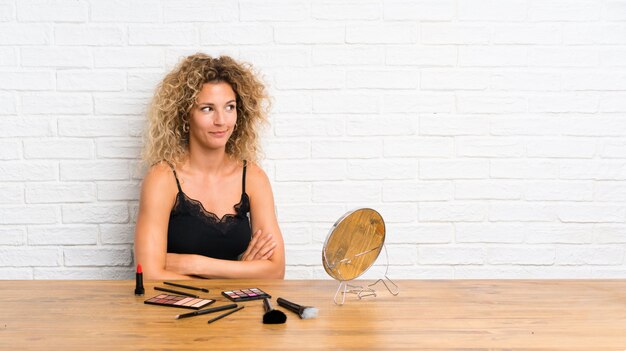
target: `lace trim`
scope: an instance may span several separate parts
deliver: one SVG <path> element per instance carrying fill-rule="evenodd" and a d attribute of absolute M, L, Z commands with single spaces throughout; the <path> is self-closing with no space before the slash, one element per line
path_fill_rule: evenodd
<path fill-rule="evenodd" d="M 184 212 L 185 207 L 187 209 L 189 214 L 202 220 L 206 224 L 216 228 L 221 232 L 224 233 L 228 232 L 232 225 L 237 223 L 238 220 L 242 218 L 246 218 L 246 213 L 249 212 L 249 199 L 246 193 L 242 194 L 241 200 L 236 204 L 234 206 L 236 213 L 225 213 L 221 219 L 214 213 L 206 210 L 201 202 L 195 199 L 188 197 L 184 192 L 180 191 L 173 209 L 173 214 Z"/>

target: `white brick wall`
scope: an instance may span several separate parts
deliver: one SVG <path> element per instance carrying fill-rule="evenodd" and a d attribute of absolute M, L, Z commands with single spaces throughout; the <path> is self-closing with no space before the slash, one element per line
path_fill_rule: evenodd
<path fill-rule="evenodd" d="M 287 247 L 287 278 L 328 278 L 320 263 L 322 245 L 333 222 L 347 210 L 368 206 L 380 211 L 386 222 L 391 278 L 626 278 L 626 0 L 501 0 L 339 0 L 204 1 L 2 0 L 0 4 L 0 279 L 127 279 L 133 277 L 132 242 L 143 168 L 137 167 L 146 105 L 157 81 L 184 55 L 200 51 L 214 55 L 227 54 L 254 64 L 263 74 L 274 100 L 270 127 L 264 138 L 264 165 L 273 185 L 278 215 Z M 377 278 L 385 271 L 383 254 L 366 277 Z"/>

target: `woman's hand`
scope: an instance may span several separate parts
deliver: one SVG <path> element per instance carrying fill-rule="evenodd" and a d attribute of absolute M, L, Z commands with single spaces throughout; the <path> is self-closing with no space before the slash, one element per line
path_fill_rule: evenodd
<path fill-rule="evenodd" d="M 269 259 L 272 255 L 276 246 L 276 242 L 273 238 L 272 233 L 264 233 L 259 229 L 253 234 L 252 239 L 248 246 L 246 250 L 241 256 L 240 261 L 265 260 Z"/>

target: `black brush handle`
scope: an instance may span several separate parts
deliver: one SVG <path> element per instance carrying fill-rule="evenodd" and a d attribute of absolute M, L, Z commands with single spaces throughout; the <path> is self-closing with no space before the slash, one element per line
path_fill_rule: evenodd
<path fill-rule="evenodd" d="M 266 313 L 273 310 L 273 308 L 268 298 L 264 298 L 263 301 L 264 310 Z"/>
<path fill-rule="evenodd" d="M 278 298 L 277 301 L 278 305 L 291 311 L 295 313 L 299 314 L 301 309 L 302 309 L 302 306 L 284 299 L 282 298 Z"/>

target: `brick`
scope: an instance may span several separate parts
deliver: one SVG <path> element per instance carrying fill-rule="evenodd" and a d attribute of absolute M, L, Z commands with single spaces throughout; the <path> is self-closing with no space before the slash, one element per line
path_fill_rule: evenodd
<path fill-rule="evenodd" d="M 128 180 L 130 175 L 128 162 L 124 161 L 60 161 L 60 179 L 63 181 L 82 181 L 103 180 L 107 181 L 116 180 Z"/>
<path fill-rule="evenodd" d="M 436 114 L 421 114 L 419 118 L 419 134 L 426 136 L 451 136 L 474 135 L 484 135 L 489 134 L 490 126 L 489 118 L 485 116 L 480 116 L 456 114 Z"/>
<path fill-rule="evenodd" d="M 84 24 L 76 25 L 64 25 L 59 24 L 54 26 L 54 41 L 55 45 L 66 46 L 112 46 L 123 45 L 125 40 L 123 29 L 117 26 L 88 25 Z"/>
<path fill-rule="evenodd" d="M 312 185 L 312 201 L 319 203 L 331 202 L 334 203 L 345 203 L 346 201 L 359 202 L 371 202 L 380 201 L 381 197 L 381 188 L 380 184 L 361 181 L 363 182 L 317 182 Z"/>
<path fill-rule="evenodd" d="M 438 1 L 440 0 L 420 0 L 416 1 L 410 0 L 392 0 L 392 1 L 383 1 L 384 17 L 385 20 L 406 20 L 429 21 L 445 21 L 452 20 L 455 14 L 455 2 L 451 0 Z"/>
<path fill-rule="evenodd" d="M 11 0 L 3 0 L 0 4 L 0 22 L 6 21 L 7 22 L 11 21 L 15 21 L 16 17 L 15 10 L 15 5 L 13 1 Z"/>
<path fill-rule="evenodd" d="M 600 56 L 598 50 L 588 48 L 572 47 L 535 47 L 529 49 L 529 66 L 548 67 L 591 67 L 598 66 L 600 60 Z"/>
<path fill-rule="evenodd" d="M 97 224 L 104 223 L 127 223 L 129 218 L 128 206 L 125 204 L 100 204 L 63 205 L 62 208 L 63 223 L 76 223 L 80 224 L 87 223 Z"/>
<path fill-rule="evenodd" d="M 276 47 L 269 51 L 265 48 L 255 48 L 241 47 L 240 50 L 239 58 L 244 61 L 253 62 L 256 67 L 276 67 L 280 68 L 285 67 L 303 67 L 307 66 L 311 56 L 310 49 L 298 47 Z"/>
<path fill-rule="evenodd" d="M 342 70 L 322 68 L 280 68 L 274 76 L 276 88 L 282 90 L 305 89 L 319 89 L 323 90 L 340 89 L 345 86 L 345 72 Z M 294 77 L 298 77 L 298 79 L 294 79 Z"/>
<path fill-rule="evenodd" d="M 33 268 L 15 268 L 11 267 L 9 268 L 0 268 L 0 279 L 5 280 L 29 280 L 33 279 Z"/>
<path fill-rule="evenodd" d="M 526 20 L 527 6 L 527 2 L 523 0 L 508 0 L 504 1 L 482 0 L 463 0 L 458 3 L 457 15 L 459 20 L 466 21 L 485 21 L 518 22 Z"/>
<path fill-rule="evenodd" d="M 7 224 L 49 224 L 56 223 L 58 218 L 58 212 L 56 206 L 40 205 L 31 205 L 27 206 L 21 205 L 23 206 L 6 206 L 0 207 L 0 223 Z"/>
<path fill-rule="evenodd" d="M 21 109 L 22 113 L 37 115 L 47 114 L 63 114 L 72 115 L 89 114 L 93 112 L 93 105 L 91 95 L 82 93 L 64 93 L 47 92 L 43 93 L 32 93 L 21 95 Z"/>
<path fill-rule="evenodd" d="M 605 139 L 599 148 L 599 156 L 602 158 L 623 158 L 623 155 L 626 155 L 626 141 L 618 140 Z"/>
<path fill-rule="evenodd" d="M 466 46 L 462 46 L 458 48 L 458 65 L 461 67 L 526 67 L 528 63 L 528 48 L 517 46 L 493 46 L 470 45 Z M 476 8 L 482 13 L 484 9 Z"/>
<path fill-rule="evenodd" d="M 309 183 L 301 182 L 274 182 L 272 185 L 274 196 L 275 202 L 279 205 L 289 203 L 310 202 L 311 198 L 311 188 L 313 186 Z"/>
<path fill-rule="evenodd" d="M 196 45 L 198 42 L 198 35 L 197 31 L 193 26 L 178 24 L 177 25 L 135 26 L 129 26 L 128 31 L 128 43 L 135 46 L 150 45 Z"/>
<path fill-rule="evenodd" d="M 103 244 L 134 244 L 134 239 L 135 225 L 121 224 L 100 224 L 100 239 Z"/>
<path fill-rule="evenodd" d="M 58 176 L 58 166 L 56 162 L 44 161 L 5 161 L 0 164 L 0 181 L 17 181 L 21 182 L 28 181 L 43 181 L 56 180 Z"/>
<path fill-rule="evenodd" d="M 300 248 L 297 246 L 287 246 L 285 252 L 285 258 L 286 262 L 289 266 L 294 265 L 303 265 L 307 266 L 319 264 L 321 260 L 320 254 L 309 249 L 304 248 Z"/>
<path fill-rule="evenodd" d="M 420 26 L 420 43 L 425 44 L 450 45 L 454 44 L 465 45 L 489 44 L 491 40 L 491 28 L 484 25 L 464 24 L 440 23 L 422 23 Z"/>
<path fill-rule="evenodd" d="M 418 172 L 418 161 L 414 159 L 404 159 L 361 159 L 349 160 L 347 165 L 348 179 L 355 180 L 369 180 L 402 179 L 416 179 Z"/>
<path fill-rule="evenodd" d="M 74 226 L 65 225 L 61 226 L 29 226 L 28 231 L 28 245 L 93 245 L 97 244 L 97 239 L 98 229 L 95 225 L 87 226 Z"/>
<path fill-rule="evenodd" d="M 600 244 L 619 243 L 626 243 L 626 225 L 622 224 L 593 224 L 593 234 L 596 239 L 596 242 Z"/>
<path fill-rule="evenodd" d="M 344 134 L 345 122 L 331 116 L 327 118 L 318 117 L 314 118 L 285 118 L 277 119 L 273 124 L 274 130 L 276 135 L 282 137 L 307 136 L 340 136 Z"/>
<path fill-rule="evenodd" d="M 323 45 L 316 45 L 311 48 L 311 58 L 312 64 L 316 66 L 323 65 L 330 65 L 334 66 L 343 65 L 352 67 L 356 65 L 382 65 L 385 61 L 383 48 L 379 47 L 361 46 L 353 46 L 335 45 L 331 46 Z"/>
<path fill-rule="evenodd" d="M 626 62 L 626 48 L 620 47 L 610 47 L 606 48 L 600 48 L 599 52 L 600 56 L 600 66 L 607 67 L 622 67 L 626 65 L 625 60 Z"/>
<path fill-rule="evenodd" d="M 542 203 L 526 202 L 519 202 L 509 201 L 507 202 L 491 202 L 489 205 L 489 213 L 488 217 L 489 221 L 498 222 L 527 222 L 551 222 L 556 220 L 558 210 L 556 205 Z"/>
<path fill-rule="evenodd" d="M 92 55 L 88 49 L 84 48 L 71 48 L 67 47 L 63 48 L 55 48 L 57 47 L 45 48 L 36 47 L 34 48 L 22 48 L 20 51 L 21 64 L 25 67 L 48 67 L 71 68 L 75 67 L 84 68 L 92 67 L 93 61 Z"/>
<path fill-rule="evenodd" d="M 565 279 L 569 278 L 574 279 L 581 279 L 581 277 L 586 277 L 590 278 L 594 277 L 596 270 L 592 272 L 588 270 L 583 270 L 578 267 L 574 269 L 570 267 L 538 265 L 515 266 L 505 265 L 499 265 L 497 266 L 463 266 L 455 267 L 455 278 L 458 279 Z"/>
<path fill-rule="evenodd" d="M 493 43 L 498 44 L 506 44 L 527 45 L 531 44 L 540 45 L 548 45 L 559 44 L 561 40 L 561 31 L 559 25 L 549 24 L 514 24 L 496 25 L 490 28 L 494 32 Z"/>
<path fill-rule="evenodd" d="M 491 73 L 487 72 L 470 71 L 444 70 L 439 69 L 435 70 L 426 69 L 421 71 L 420 82 L 420 88 L 423 90 L 484 90 L 489 86 L 489 82 L 491 79 Z"/>
<path fill-rule="evenodd" d="M 312 158 L 346 158 L 350 159 L 359 158 L 376 158 L 382 156 L 382 141 L 366 140 L 315 140 L 311 142 Z"/>
<path fill-rule="evenodd" d="M 564 127 L 560 118 L 548 118 L 540 114 L 526 114 L 519 116 L 505 115 L 501 117 L 495 117 L 490 120 L 490 130 L 492 135 L 503 136 L 516 136 L 525 135 L 544 136 L 542 135 L 552 136 L 561 135 Z"/>
<path fill-rule="evenodd" d="M 475 222 L 479 222 L 483 221 L 487 218 L 488 210 L 488 205 L 484 203 L 472 202 L 447 202 L 443 203 L 435 202 L 423 202 L 419 204 L 419 209 L 418 218 L 420 222 L 448 222 L 452 221 Z"/>
<path fill-rule="evenodd" d="M 4 117 L 0 119 L 0 129 L 3 137 L 41 137 L 56 135 L 56 118 L 35 118 L 27 117 L 23 118 L 13 117 Z M 0 104 L 3 103 L 1 95 L 0 97 Z"/>
<path fill-rule="evenodd" d="M 88 4 L 83 1 L 73 1 L 71 2 L 59 0 L 23 0 L 17 2 L 17 18 L 19 22 L 86 22 L 88 19 Z"/>
<path fill-rule="evenodd" d="M 275 114 L 286 113 L 311 113 L 312 109 L 312 97 L 310 96 L 310 92 L 293 92 L 288 94 L 282 93 L 277 93 L 273 94 L 274 98 L 273 105 L 273 110 Z"/>
<path fill-rule="evenodd" d="M 52 26 L 44 24 L 43 25 L 29 24 L 0 24 L 0 45 L 14 45 L 18 46 L 37 45 L 49 45 L 51 40 L 52 30 Z"/>
<path fill-rule="evenodd" d="M 100 115 L 145 115 L 149 101 L 149 97 L 142 94 L 132 95 L 127 93 L 120 95 L 112 95 L 114 94 L 94 98 L 95 104 L 95 114 Z"/>
<path fill-rule="evenodd" d="M 0 229 L 0 246 L 17 246 L 24 245 L 26 242 L 25 237 L 26 239 L 26 232 L 24 228 L 20 227 L 11 227 L 3 225 Z"/>
<path fill-rule="evenodd" d="M 490 169 L 488 161 L 484 160 L 424 160 L 420 162 L 420 166 L 419 179 L 479 179 L 488 178 Z"/>
<path fill-rule="evenodd" d="M 457 57 L 458 55 L 456 46 L 442 46 L 408 45 L 404 46 L 396 45 L 394 46 L 387 46 L 385 49 L 385 63 L 392 66 L 395 65 L 426 66 L 430 67 L 445 66 L 449 67 L 457 65 Z"/>
<path fill-rule="evenodd" d="M 276 161 L 276 181 L 318 181 L 325 180 L 329 181 L 334 180 L 345 180 L 346 170 L 345 162 L 337 160 L 319 160 L 311 161 L 307 160 L 299 161 L 293 160 L 295 161 Z"/>
<path fill-rule="evenodd" d="M 626 43 L 626 26 L 619 24 L 600 24 L 592 23 L 588 24 L 584 23 L 562 23 L 563 39 L 563 43 L 568 44 L 576 44 L 580 45 L 595 44 L 622 44 Z"/>
<path fill-rule="evenodd" d="M 128 118 L 90 118 L 78 117 L 76 118 L 59 118 L 58 122 L 59 136 L 76 137 L 97 137 L 120 136 L 128 136 Z"/>
<path fill-rule="evenodd" d="M 457 243 L 522 243 L 527 233 L 532 230 L 527 222 L 522 224 L 516 223 L 455 223 L 455 239 Z"/>
<path fill-rule="evenodd" d="M 0 248 L 0 266 L 22 267 L 37 266 L 59 266 L 59 250 L 56 248 L 10 248 L 6 249 Z"/>
<path fill-rule="evenodd" d="M 350 89 L 415 89 L 420 85 L 419 72 L 416 70 L 349 70 L 346 74 L 346 86 Z"/>
<path fill-rule="evenodd" d="M 107 138 L 97 140 L 97 144 L 96 146 L 98 158 L 111 158 L 134 159 L 140 159 L 142 143 L 139 138 L 115 138 L 113 139 Z"/>
<path fill-rule="evenodd" d="M 90 3 L 90 22 L 113 22 L 130 23 L 139 22 L 143 23 L 150 22 L 161 22 L 161 16 L 160 14 L 161 10 L 160 2 L 156 0 L 141 0 L 129 2 L 122 0 L 113 0 L 105 2 L 96 1 Z"/>
<path fill-rule="evenodd" d="M 127 266 L 131 264 L 132 260 L 132 254 L 130 248 L 119 248 L 99 247 L 97 248 L 64 248 L 63 250 L 64 262 L 66 266 Z"/>
<path fill-rule="evenodd" d="M 414 221 L 418 212 L 417 203 L 382 203 L 375 206 L 376 210 L 381 214 L 387 224 L 396 223 L 410 223 Z"/>
<path fill-rule="evenodd" d="M 528 102 L 526 97 L 509 94 L 481 94 L 477 95 L 476 93 L 459 93 L 457 96 L 457 111 L 463 113 L 501 113 L 506 114 L 527 112 L 528 108 Z"/>
<path fill-rule="evenodd" d="M 124 72 L 114 71 L 100 71 L 71 70 L 67 71 L 61 71 L 57 72 L 57 89 L 60 91 L 121 91 L 126 89 L 126 75 Z"/>
<path fill-rule="evenodd" d="M 554 0 L 552 1 L 545 1 L 538 3 L 531 3 L 528 9 L 528 17 L 530 21 L 584 21 L 597 20 L 600 18 L 601 8 L 595 1 L 589 0 L 578 0 L 572 1 Z"/>
<path fill-rule="evenodd" d="M 94 67 L 99 68 L 121 68 L 125 69 L 134 68 L 162 68 L 164 64 L 164 60 L 163 49 L 159 48 L 145 47 L 125 47 L 123 48 L 98 48 L 93 50 L 94 62 Z"/>
<path fill-rule="evenodd" d="M 50 90 L 54 90 L 55 84 L 54 76 L 52 72 L 38 71 L 33 72 L 29 71 L 30 72 L 0 72 L 0 89 L 25 91 Z"/>
<path fill-rule="evenodd" d="M 580 203 L 578 204 L 562 204 L 558 206 L 557 214 L 559 219 L 563 222 L 587 223 L 606 222 L 626 222 L 626 206 L 619 204 L 586 204 Z"/>
<path fill-rule="evenodd" d="M 604 6 L 605 10 L 603 14 L 603 18 L 605 18 L 610 21 L 626 20 L 626 4 L 621 0 L 615 0 L 613 1 L 608 1 Z"/>
<path fill-rule="evenodd" d="M 93 142 L 91 140 L 77 139 L 71 139 L 62 138 L 58 139 L 50 139 L 24 140 L 24 157 L 27 159 L 88 159 L 93 158 L 94 152 Z"/>
<path fill-rule="evenodd" d="M 282 234 L 286 245 L 298 245 L 307 244 L 311 243 L 311 228 L 307 225 L 291 224 L 281 225 Z"/>
<path fill-rule="evenodd" d="M 518 91 L 558 91 L 562 89 L 562 75 L 558 73 L 546 72 L 521 71 L 517 72 L 503 72 L 493 75 L 490 85 L 491 89 L 495 90 Z"/>
<path fill-rule="evenodd" d="M 543 224 L 525 223 L 526 231 L 526 242 L 532 244 L 549 244 L 553 243 L 562 244 L 590 244 L 592 241 L 592 224 L 573 224 L 557 223 Z"/>
<path fill-rule="evenodd" d="M 418 256 L 420 265 L 425 264 L 451 264 L 458 265 L 479 264 L 483 264 L 485 260 L 485 251 L 482 247 L 462 246 L 436 246 L 422 246 L 418 248 Z"/>
<path fill-rule="evenodd" d="M 626 90 L 626 83 L 624 83 L 624 79 L 626 79 L 626 73 L 614 70 L 612 71 L 587 71 L 583 73 L 579 72 L 569 72 L 563 73 L 562 83 L 563 85 L 563 90 L 570 91 L 582 91 L 597 90 L 601 91 Z M 585 111 L 588 112 L 595 112 L 595 110 L 591 111 Z"/>
<path fill-rule="evenodd" d="M 558 181 L 527 182 L 524 197 L 526 200 L 535 201 L 592 201 L 594 194 L 594 186 L 592 182 L 581 182 L 563 181 Z"/>
<path fill-rule="evenodd" d="M 310 6 L 308 2 L 300 0 L 293 1 L 283 0 L 270 0 L 262 3 L 252 0 L 244 0 L 239 2 L 239 21 L 303 21 L 309 18 L 310 10 Z"/>
<path fill-rule="evenodd" d="M 497 265 L 502 264 L 529 265 L 552 265 L 555 261 L 555 249 L 550 247 L 491 247 L 486 250 L 488 263 Z"/>
<path fill-rule="evenodd" d="M 83 202 L 88 202 L 96 200 L 96 189 L 94 184 L 88 183 L 31 183 L 26 185 L 26 202 L 30 204 L 45 203 L 60 203 Z"/>
<path fill-rule="evenodd" d="M 270 141 L 264 148 L 264 153 L 268 159 L 300 159 L 304 157 L 309 157 L 311 154 L 311 149 L 310 142 L 306 141 L 295 141 L 291 140 L 279 141 Z"/>
<path fill-rule="evenodd" d="M 443 181 L 422 181 L 418 182 L 414 181 L 404 181 L 400 182 L 387 182 L 383 183 L 382 192 L 382 200 L 386 202 L 405 202 L 428 201 L 444 201 L 452 199 L 453 191 L 452 183 Z"/>
<path fill-rule="evenodd" d="M 626 180 L 626 161 L 618 160 L 570 160 L 566 161 L 561 161 L 558 166 L 560 178 L 565 179 L 582 179 L 605 180 Z"/>
<path fill-rule="evenodd" d="M 559 164 L 553 161 L 539 160 L 497 160 L 495 159 L 490 161 L 489 174 L 490 178 L 511 179 L 555 179 L 559 177 Z"/>
<path fill-rule="evenodd" d="M 0 140 L 0 160 L 16 160 L 22 158 L 22 143 L 18 140 Z"/>
<path fill-rule="evenodd" d="M 454 182 L 454 199 L 465 200 L 521 200 L 524 189 L 523 183 L 511 181 L 493 180 L 462 180 Z"/>
<path fill-rule="evenodd" d="M 159 72 L 132 71 L 127 72 L 127 89 L 132 92 L 153 92 L 158 83 L 161 81 L 163 74 Z"/>
<path fill-rule="evenodd" d="M 394 266 L 390 269 L 389 273 L 392 279 L 396 280 L 399 277 L 403 277 L 403 279 L 454 279 L 455 275 L 454 271 L 457 267 L 441 265 L 433 266 L 419 265 L 421 266 Z M 459 267 L 465 267 L 464 265 Z M 381 289 L 385 289 L 382 286 Z"/>
<path fill-rule="evenodd" d="M 17 108 L 16 99 L 13 94 L 0 94 L 0 115 L 10 115 L 17 114 Z M 4 121 L 0 120 L 0 124 Z"/>
<path fill-rule="evenodd" d="M 238 3 L 227 0 L 221 0 L 208 2 L 201 0 L 188 0 L 183 3 L 177 2 L 168 2 L 162 3 L 164 20 L 166 22 L 183 22 L 187 23 L 194 22 L 210 23 L 221 22 L 236 22 L 239 18 L 239 14 Z"/>
<path fill-rule="evenodd" d="M 147 123 L 143 116 L 138 118 L 129 118 L 127 121 L 128 125 L 127 130 L 129 136 L 134 137 L 142 137 Z M 119 151 L 123 152 L 130 151 L 131 145 L 134 143 L 129 141 L 129 144 L 123 143 L 122 148 L 115 147 L 113 151 L 113 149 L 106 151 L 103 150 L 103 154 L 108 154 L 108 152 Z"/>
<path fill-rule="evenodd" d="M 409 116 L 392 116 L 387 115 L 385 116 L 377 116 L 373 117 L 369 116 L 348 116 L 346 129 L 347 135 L 354 136 L 399 136 L 416 134 L 417 126 L 418 122 L 417 117 Z"/>
<path fill-rule="evenodd" d="M 281 24 L 274 27 L 274 42 L 277 44 L 313 44 L 317 45 L 322 44 L 344 44 L 346 37 L 346 30 L 344 25 L 331 25 L 327 24 L 321 25 L 301 25 Z"/>
<path fill-rule="evenodd" d="M 204 45 L 240 45 L 263 44 L 270 44 L 273 40 L 273 29 L 270 25 L 260 24 L 212 24 L 202 26 L 200 33 L 200 43 Z"/>
<path fill-rule="evenodd" d="M 526 147 L 524 140 L 518 138 L 504 137 L 500 138 L 491 136 L 493 137 L 460 137 L 456 138 L 456 150 L 457 156 L 468 157 L 491 157 L 504 158 L 508 157 L 517 158 L 524 156 L 526 152 Z"/>
<path fill-rule="evenodd" d="M 290 205 L 288 204 L 277 207 L 278 218 L 280 223 L 299 222 L 315 222 L 326 221 L 331 222 L 339 218 L 345 211 L 344 205 L 340 204 L 329 204 L 300 204 Z"/>
<path fill-rule="evenodd" d="M 427 223 L 428 224 L 410 225 L 404 224 L 398 225 L 394 224 L 387 226 L 386 233 L 385 242 L 391 244 L 442 244 L 449 243 L 453 240 L 454 234 L 454 228 L 452 224 Z M 383 256 L 385 252 L 381 252 L 381 256 Z"/>
<path fill-rule="evenodd" d="M 403 245 L 387 245 L 387 249 L 389 260 L 389 265 L 400 265 L 411 266 L 415 265 L 418 261 L 418 252 L 413 245 L 409 246 Z M 383 265 L 382 257 L 379 266 Z M 384 249 L 381 254 L 384 258 Z M 376 276 L 380 277 L 381 273 Z"/>
<path fill-rule="evenodd" d="M 545 157 L 568 158 L 590 158 L 594 157 L 596 145 L 596 141 L 592 139 L 580 138 L 562 138 L 560 139 L 536 139 L 527 145 L 527 153 L 528 157 Z"/>
<path fill-rule="evenodd" d="M 387 113 L 409 113 L 413 112 L 426 113 L 432 112 L 443 113 L 451 113 L 455 105 L 455 98 L 454 94 L 446 93 L 420 93 L 418 94 L 387 94 L 383 95 L 383 107 L 382 112 Z"/>
<path fill-rule="evenodd" d="M 366 1 L 343 1 L 339 2 L 331 1 L 316 1 L 311 4 L 311 15 L 313 19 L 330 20 L 376 20 L 381 18 L 382 9 L 379 2 L 370 0 Z"/>
<path fill-rule="evenodd" d="M 18 65 L 18 60 L 17 49 L 12 47 L 2 47 L 4 48 L 0 48 L 0 66 L 15 67 Z"/>
<path fill-rule="evenodd" d="M 621 265 L 624 260 L 624 251 L 621 247 L 601 246 L 583 247 L 563 246 L 559 246 L 556 251 L 556 264 L 563 265 Z"/>
<path fill-rule="evenodd" d="M 97 186 L 97 197 L 99 201 L 107 201 L 130 200 L 139 200 L 140 184 L 138 183 L 133 183 L 123 182 L 99 182 Z"/>
<path fill-rule="evenodd" d="M 346 24 L 346 43 L 353 44 L 409 44 L 416 43 L 418 30 L 416 24 L 391 22 L 386 22 L 382 24 Z"/>
<path fill-rule="evenodd" d="M 95 279 L 102 280 L 126 280 L 133 279 L 134 275 L 134 268 L 113 268 L 107 267 L 106 269 L 98 268 L 64 268 L 34 268 L 33 271 L 34 279 L 39 280 L 91 280 Z"/>
<path fill-rule="evenodd" d="M 379 99 L 374 95 L 363 94 L 330 93 L 325 92 L 313 95 L 313 111 L 317 113 L 325 113 L 370 114 L 379 112 Z"/>

